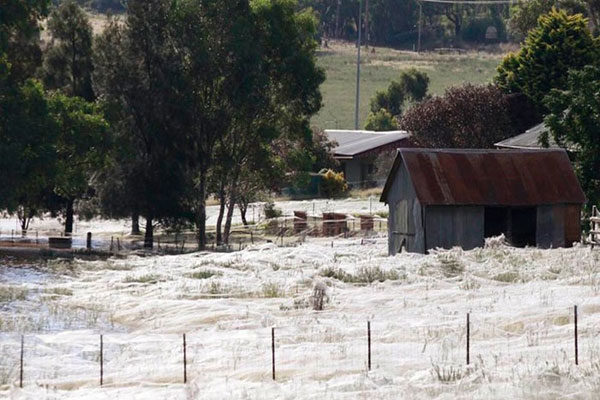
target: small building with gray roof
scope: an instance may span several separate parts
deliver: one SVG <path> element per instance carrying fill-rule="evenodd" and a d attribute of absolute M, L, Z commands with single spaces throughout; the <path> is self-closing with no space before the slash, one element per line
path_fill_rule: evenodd
<path fill-rule="evenodd" d="M 380 132 L 360 130 L 325 130 L 328 139 L 336 145 L 332 148 L 333 157 L 340 162 L 341 168 L 347 182 L 352 187 L 362 187 L 372 185 L 377 183 L 374 178 L 375 168 L 375 162 L 380 155 L 384 153 L 388 153 L 400 147 L 412 147 L 410 140 L 411 135 L 405 131 L 392 131 Z"/>

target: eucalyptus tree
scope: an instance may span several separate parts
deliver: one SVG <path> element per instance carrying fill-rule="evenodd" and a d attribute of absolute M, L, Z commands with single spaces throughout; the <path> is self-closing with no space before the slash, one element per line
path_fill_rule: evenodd
<path fill-rule="evenodd" d="M 48 30 L 51 36 L 50 44 L 44 56 L 44 64 L 42 74 L 45 85 L 51 89 L 58 89 L 68 95 L 81 97 L 88 101 L 94 100 L 94 93 L 92 87 L 92 75 L 93 71 L 92 50 L 93 35 L 92 28 L 86 13 L 74 0 L 66 0 L 61 2 L 59 6 L 53 10 L 48 21 Z"/>
<path fill-rule="evenodd" d="M 115 140 L 117 147 L 121 142 L 131 153 L 121 153 L 117 158 L 122 179 L 126 182 L 124 195 L 135 208 L 130 211 L 137 212 L 146 219 L 145 247 L 153 248 L 154 224 L 162 219 L 181 216 L 180 200 L 183 187 L 183 167 L 184 154 L 178 153 L 185 146 L 177 142 L 183 138 L 184 127 L 181 121 L 185 112 L 180 94 L 187 83 L 181 79 L 180 59 L 175 47 L 173 32 L 176 3 L 168 0 L 130 0 L 128 4 L 128 14 L 123 24 L 113 19 L 95 44 L 95 78 L 97 94 L 115 110 L 111 117 L 115 131 Z"/>

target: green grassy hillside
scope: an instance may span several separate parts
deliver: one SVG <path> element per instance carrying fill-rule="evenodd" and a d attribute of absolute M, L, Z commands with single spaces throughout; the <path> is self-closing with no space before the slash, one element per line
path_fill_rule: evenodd
<path fill-rule="evenodd" d="M 466 82 L 478 84 L 491 82 L 497 67 L 502 58 L 501 54 L 469 52 L 464 54 L 450 54 L 424 53 L 420 54 L 383 48 L 375 48 L 375 52 L 363 48 L 361 68 L 360 127 L 363 128 L 369 109 L 369 101 L 376 91 L 387 87 L 390 81 L 396 77 L 401 70 L 413 67 L 426 72 L 430 78 L 430 93 L 441 94 L 446 88 Z M 326 70 L 327 78 L 322 88 L 324 106 L 319 114 L 313 118 L 313 124 L 324 129 L 353 129 L 356 82 L 356 47 L 350 44 L 334 43 L 327 49 L 321 49 L 318 56 L 319 64 Z"/>

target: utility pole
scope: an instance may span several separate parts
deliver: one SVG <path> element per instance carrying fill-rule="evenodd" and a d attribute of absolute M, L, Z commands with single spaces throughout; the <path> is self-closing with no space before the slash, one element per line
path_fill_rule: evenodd
<path fill-rule="evenodd" d="M 368 50 L 370 36 L 369 27 L 369 0 L 366 0 L 365 9 L 365 46 Z"/>
<path fill-rule="evenodd" d="M 355 111 L 355 130 L 359 130 L 359 109 L 360 87 L 360 66 L 361 52 L 362 16 L 362 0 L 359 0 L 359 9 L 358 28 L 357 55 L 357 65 L 356 88 Z"/>
<path fill-rule="evenodd" d="M 423 2 L 419 1 L 419 10 L 418 29 L 418 39 L 417 52 L 420 53 L 421 49 L 421 36 L 422 30 L 421 32 L 422 26 L 422 3 Z"/>
<path fill-rule="evenodd" d="M 341 0 L 338 0 L 337 3 L 336 17 L 335 32 L 336 39 L 339 39 L 340 37 L 339 25 L 340 19 L 340 14 Z"/>

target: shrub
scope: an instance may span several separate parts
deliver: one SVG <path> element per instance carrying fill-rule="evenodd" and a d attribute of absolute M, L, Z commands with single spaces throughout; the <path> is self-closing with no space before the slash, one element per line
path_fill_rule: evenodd
<path fill-rule="evenodd" d="M 443 148 L 493 148 L 495 143 L 517 134 L 512 127 L 512 122 L 508 113 L 509 105 L 507 97 L 496 87 L 492 85 L 466 85 L 448 89 L 443 96 L 436 96 L 415 106 L 406 112 L 400 121 L 400 127 L 412 133 L 414 138 L 422 147 Z"/>
<path fill-rule="evenodd" d="M 449 383 L 457 381 L 462 379 L 466 375 L 468 375 L 470 371 L 459 366 L 451 365 L 443 365 L 433 364 L 433 370 L 438 380 L 443 383 Z"/>
<path fill-rule="evenodd" d="M 153 274 L 145 274 L 147 275 L 133 276 L 129 275 L 125 277 L 124 282 L 127 283 L 148 283 L 153 284 L 157 283 L 160 279 L 161 278 L 157 275 Z"/>
<path fill-rule="evenodd" d="M 389 131 L 398 129 L 397 123 L 393 116 L 386 109 L 382 108 L 376 112 L 370 112 L 366 120 L 365 129 L 375 131 Z"/>
<path fill-rule="evenodd" d="M 379 267 L 363 267 L 359 269 L 355 275 L 346 272 L 339 268 L 337 269 L 329 267 L 319 272 L 321 276 L 332 278 L 339 280 L 346 283 L 369 284 L 376 281 L 383 282 L 387 280 L 399 280 L 403 277 L 395 270 L 384 271 Z"/>
<path fill-rule="evenodd" d="M 336 173 L 330 169 L 322 173 L 321 190 L 321 196 L 328 198 L 336 198 L 341 197 L 347 193 L 349 189 L 348 184 L 347 184 L 343 173 Z"/>
<path fill-rule="evenodd" d="M 264 208 L 264 213 L 266 218 L 269 219 L 280 217 L 282 213 L 281 209 L 275 207 L 274 201 L 270 200 L 265 203 Z"/>
<path fill-rule="evenodd" d="M 399 80 L 393 80 L 385 91 L 377 91 L 375 95 L 370 102 L 370 111 L 375 114 L 384 109 L 392 116 L 398 117 L 402 114 L 405 104 L 409 101 L 418 102 L 426 97 L 429 85 L 429 78 L 426 73 L 421 72 L 414 68 L 409 69 L 400 74 Z"/>
<path fill-rule="evenodd" d="M 262 286 L 262 293 L 263 297 L 268 298 L 272 298 L 283 297 L 284 293 L 281 291 L 279 286 L 275 283 L 267 283 Z"/>
<path fill-rule="evenodd" d="M 449 278 L 454 277 L 460 275 L 464 272 L 465 268 L 462 262 L 458 257 L 451 253 L 442 253 L 437 256 L 440 263 L 441 269 L 444 275 Z"/>
<path fill-rule="evenodd" d="M 502 273 L 500 273 L 493 277 L 493 280 L 501 282 L 510 283 L 514 283 L 519 281 L 520 280 L 520 276 L 518 272 L 510 271 Z"/>
<path fill-rule="evenodd" d="M 2 285 L 4 286 L 0 286 L 0 304 L 18 300 L 25 300 L 28 294 L 28 290 L 26 288 L 22 288 L 15 286 L 6 286 Z"/>
<path fill-rule="evenodd" d="M 204 271 L 200 271 L 194 272 L 188 275 L 189 278 L 198 279 L 208 279 L 212 277 L 213 276 L 220 276 L 223 274 L 217 271 L 207 270 L 202 270 Z"/>

